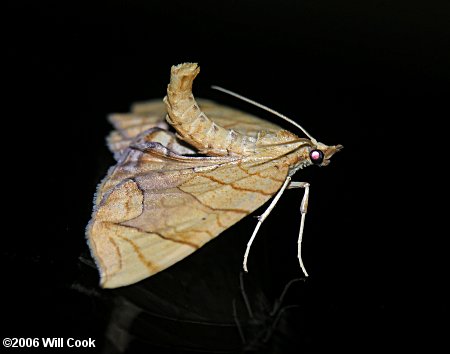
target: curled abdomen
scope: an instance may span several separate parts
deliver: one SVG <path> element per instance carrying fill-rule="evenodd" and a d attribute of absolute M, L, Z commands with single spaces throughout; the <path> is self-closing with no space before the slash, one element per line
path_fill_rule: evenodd
<path fill-rule="evenodd" d="M 210 119 L 201 110 L 194 98 L 192 91 L 192 84 L 200 69 L 196 63 L 185 63 L 175 66 L 171 68 L 171 77 L 167 91 L 167 95 L 164 99 L 167 109 L 168 115 L 166 118 L 168 123 L 172 125 L 182 139 L 203 153 L 210 155 L 249 155 L 255 152 L 256 138 L 247 136 L 233 130 L 223 128 L 215 123 Z"/>

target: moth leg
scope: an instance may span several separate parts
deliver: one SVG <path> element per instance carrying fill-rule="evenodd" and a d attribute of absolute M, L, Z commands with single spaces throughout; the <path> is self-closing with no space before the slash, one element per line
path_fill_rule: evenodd
<path fill-rule="evenodd" d="M 258 217 L 258 222 L 248 243 L 247 242 L 247 247 L 245 252 L 243 264 L 243 268 L 245 272 L 248 272 L 247 265 L 247 259 L 249 254 L 250 248 L 252 244 L 261 225 L 268 216 L 270 213 L 274 208 L 281 196 L 285 190 L 291 182 L 291 178 L 289 175 L 284 182 L 281 188 L 278 192 L 275 197 L 270 204 L 263 214 Z"/>
<path fill-rule="evenodd" d="M 245 337 L 240 323 L 238 318 L 236 304 L 236 299 L 233 299 L 232 303 L 233 311 L 233 317 L 237 327 L 242 343 L 246 343 Z"/>
<path fill-rule="evenodd" d="M 309 190 L 310 184 L 306 182 L 291 182 L 288 187 L 288 189 L 299 188 L 304 188 L 305 192 L 300 207 L 301 219 L 298 242 L 298 251 L 297 258 L 298 256 L 300 267 L 307 278 L 308 274 L 305 268 L 301 255 L 301 247 L 304 227 L 304 223 L 307 211 L 309 195 Z"/>

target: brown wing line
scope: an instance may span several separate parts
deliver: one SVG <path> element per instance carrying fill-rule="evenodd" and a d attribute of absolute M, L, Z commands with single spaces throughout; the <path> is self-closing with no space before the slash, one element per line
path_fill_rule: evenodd
<path fill-rule="evenodd" d="M 108 175 L 99 187 L 97 202 L 92 220 L 88 228 L 88 236 L 93 255 L 99 266 L 103 287 L 115 287 L 130 284 L 145 278 L 166 268 L 182 259 L 250 213 L 267 201 L 281 187 L 290 165 L 281 158 L 276 164 L 272 159 L 261 160 L 243 157 L 209 157 L 183 156 L 173 151 L 159 142 L 145 140 L 145 135 L 134 140 L 124 153 L 116 166 L 110 170 Z"/>
<path fill-rule="evenodd" d="M 194 194 L 181 190 L 178 186 L 177 188 L 181 191 L 189 195 L 201 204 L 207 208 L 211 209 L 213 211 L 226 212 L 230 212 L 235 213 L 248 215 L 251 211 L 242 209 L 230 208 L 213 208 L 209 206 L 203 202 L 196 196 Z"/>
<path fill-rule="evenodd" d="M 203 174 L 199 174 L 199 176 L 204 177 L 211 180 L 212 181 L 223 185 L 227 185 L 236 190 L 241 191 L 253 192 L 260 193 L 264 195 L 269 195 L 270 197 L 274 193 L 262 191 L 255 189 L 239 187 L 232 183 L 226 183 L 228 184 L 223 183 L 220 179 L 215 178 L 212 176 Z M 245 179 L 245 177 L 241 177 L 243 178 L 238 179 L 238 181 L 244 179 Z"/>
<path fill-rule="evenodd" d="M 135 230 L 145 234 L 152 234 L 156 235 L 161 238 L 165 240 L 171 241 L 175 243 L 179 243 L 182 244 L 187 245 L 195 249 L 199 249 L 201 247 L 191 242 L 174 239 L 163 235 L 155 231 L 152 231 L 148 232 L 137 227 L 134 227 L 120 223 L 116 225 L 118 225 L 129 228 L 135 229 Z"/>
<path fill-rule="evenodd" d="M 157 268 L 157 266 L 147 259 L 136 243 L 132 240 L 122 235 L 117 235 L 117 237 L 131 245 L 135 253 L 138 257 L 141 263 L 144 264 L 149 271 L 155 271 Z M 119 268 L 117 272 L 121 270 L 123 268 Z M 111 274 L 112 275 L 115 273 Z"/>

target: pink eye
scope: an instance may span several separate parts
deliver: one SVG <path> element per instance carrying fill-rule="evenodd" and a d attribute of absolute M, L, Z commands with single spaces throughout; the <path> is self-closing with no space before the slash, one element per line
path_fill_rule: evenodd
<path fill-rule="evenodd" d="M 313 163 L 318 165 L 322 163 L 324 158 L 324 155 L 322 151 L 320 150 L 312 150 L 309 155 L 310 155 L 310 158 Z"/>

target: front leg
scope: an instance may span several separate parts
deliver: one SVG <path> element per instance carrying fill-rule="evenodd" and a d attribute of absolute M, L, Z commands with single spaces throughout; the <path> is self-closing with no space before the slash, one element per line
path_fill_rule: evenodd
<path fill-rule="evenodd" d="M 268 216 L 272 210 L 273 210 L 281 196 L 291 183 L 291 177 L 287 176 L 282 186 L 268 207 L 263 214 L 258 217 L 258 222 L 248 243 L 247 242 L 247 247 L 244 255 L 243 266 L 245 272 L 248 272 L 247 265 L 247 261 L 250 249 L 251 246 L 261 225 Z"/>
<path fill-rule="evenodd" d="M 304 223 L 307 211 L 309 195 L 309 190 L 310 184 L 306 182 L 297 182 L 291 181 L 287 188 L 289 189 L 298 188 L 304 188 L 305 190 L 303 198 L 300 207 L 301 219 L 298 242 L 298 251 L 297 258 L 298 256 L 300 267 L 307 278 L 308 274 L 305 268 L 301 255 L 301 247 L 304 227 Z"/>
<path fill-rule="evenodd" d="M 245 272 L 248 272 L 247 265 L 247 261 L 250 249 L 250 248 L 261 225 L 273 209 L 277 203 L 283 193 L 287 189 L 302 188 L 306 189 L 301 203 L 300 209 L 301 215 L 301 221 L 298 242 L 298 257 L 301 268 L 306 277 L 308 276 L 301 257 L 301 246 L 304 226 L 304 222 L 307 210 L 308 204 L 309 192 L 309 188 L 310 184 L 306 182 L 295 182 L 291 181 L 291 177 L 288 176 L 277 194 L 267 209 L 262 215 L 258 217 L 258 222 L 252 235 L 247 245 L 244 257 L 243 266 Z"/>

